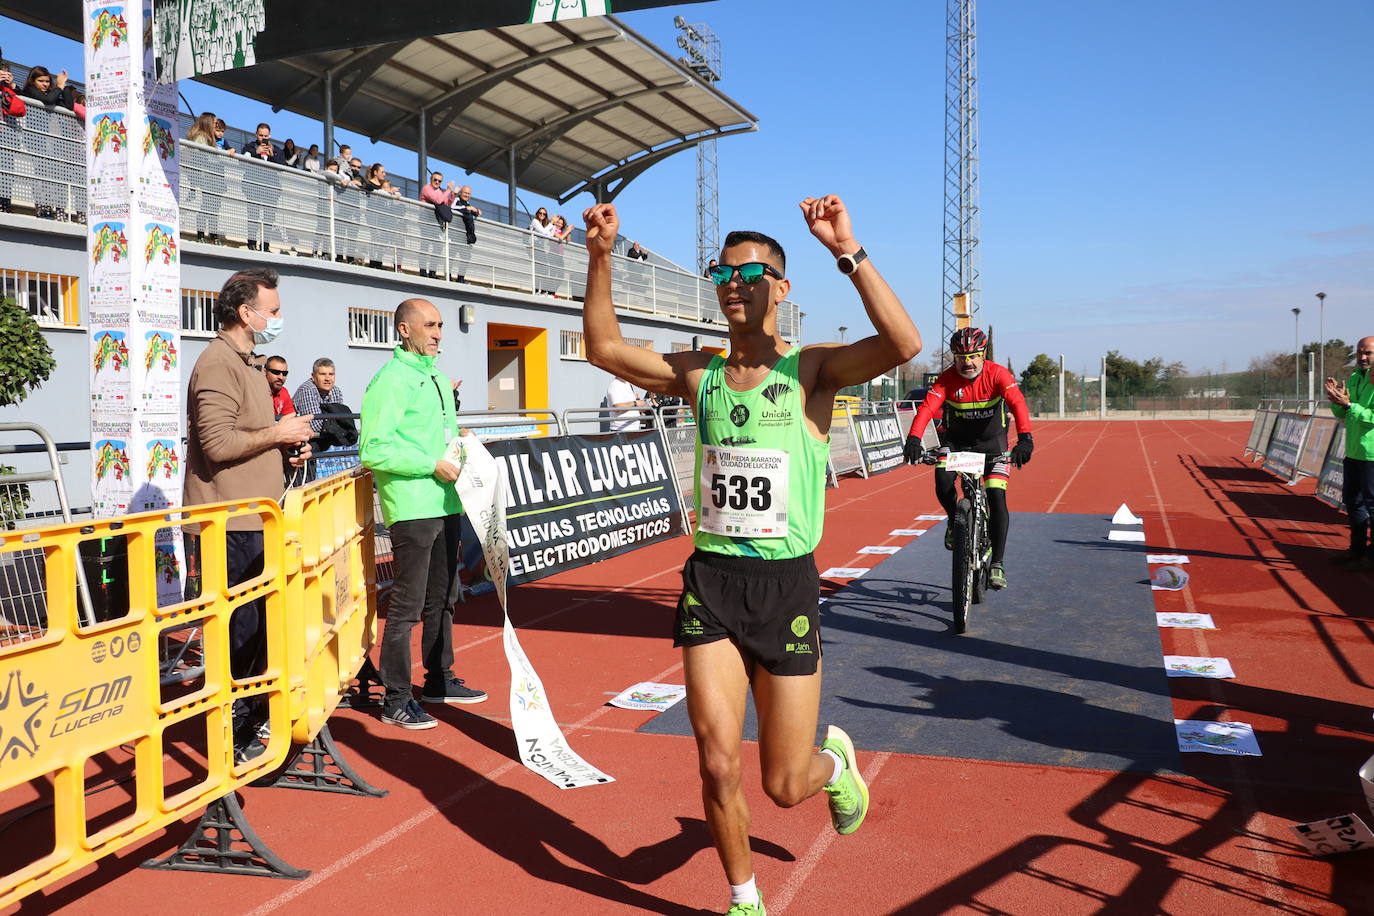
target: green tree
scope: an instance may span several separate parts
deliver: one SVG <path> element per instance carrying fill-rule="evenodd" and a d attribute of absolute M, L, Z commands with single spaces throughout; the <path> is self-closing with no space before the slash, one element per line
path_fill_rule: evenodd
<path fill-rule="evenodd" d="M 11 298 L 0 299 L 0 406 L 10 406 L 22 402 L 30 391 L 46 381 L 55 367 L 51 349 L 35 320 Z M 16 521 L 23 518 L 30 496 L 27 483 L 0 487 L 0 528 L 12 529 Z M 0 475 L 14 473 L 14 467 L 0 464 Z"/>
<path fill-rule="evenodd" d="M 1056 362 L 1046 354 L 1042 353 L 1035 356 L 1020 374 L 1020 387 L 1026 397 L 1052 397 L 1057 391 L 1059 368 Z"/>

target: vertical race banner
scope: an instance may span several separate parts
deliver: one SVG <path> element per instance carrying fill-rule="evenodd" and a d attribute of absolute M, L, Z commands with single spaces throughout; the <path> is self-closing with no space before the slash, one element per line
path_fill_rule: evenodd
<path fill-rule="evenodd" d="M 144 0 L 128 3 L 83 1 L 87 93 L 88 327 L 93 506 L 98 517 L 176 507 L 181 503 L 183 419 L 180 364 L 180 282 L 176 84 L 160 85 L 154 79 L 150 35 L 151 9 Z M 181 600 L 181 550 L 179 529 L 168 527 L 157 536 L 159 602 L 164 604 Z"/>
<path fill-rule="evenodd" d="M 551 712 L 551 703 L 539 677 L 520 644 L 507 609 L 507 585 L 510 557 L 506 528 L 505 483 L 499 464 L 474 434 L 456 437 L 446 457 L 461 469 L 455 487 L 481 543 L 489 575 L 503 610 L 503 641 L 511 676 L 510 705 L 512 724 L 523 765 L 563 789 L 610 783 L 614 779 L 586 762 L 569 747 Z"/>

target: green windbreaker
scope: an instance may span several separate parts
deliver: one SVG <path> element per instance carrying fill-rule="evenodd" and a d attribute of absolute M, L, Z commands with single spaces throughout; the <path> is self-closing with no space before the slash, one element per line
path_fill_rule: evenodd
<path fill-rule="evenodd" d="M 441 517 L 462 511 L 462 504 L 453 485 L 433 477 L 435 463 L 443 457 L 448 442 L 458 432 L 450 380 L 435 368 L 435 358 L 414 354 L 397 345 L 392 358 L 375 374 L 364 394 L 361 411 L 360 454 L 362 464 L 374 473 L 384 521 L 388 526 L 400 521 Z"/>
<path fill-rule="evenodd" d="M 1330 404 L 1333 414 L 1345 420 L 1347 457 L 1365 461 L 1374 461 L 1374 383 L 1370 378 L 1370 373 L 1364 370 L 1356 369 L 1349 379 L 1347 385 L 1351 403 L 1349 407 Z"/>

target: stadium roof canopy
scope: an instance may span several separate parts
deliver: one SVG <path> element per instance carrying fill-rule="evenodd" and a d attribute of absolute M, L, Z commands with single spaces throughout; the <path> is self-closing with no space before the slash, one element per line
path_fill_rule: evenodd
<path fill-rule="evenodd" d="M 601 200 L 612 200 L 630 181 L 661 160 L 707 140 L 757 130 L 756 117 L 613 16 L 602 16 L 445 34 L 348 49 L 305 54 L 196 78 L 207 84 L 324 122 L 328 138 L 331 123 L 371 138 L 451 162 L 469 171 L 562 202 L 586 190 Z M 81 42 L 81 0 L 2 0 L 0 13 Z"/>

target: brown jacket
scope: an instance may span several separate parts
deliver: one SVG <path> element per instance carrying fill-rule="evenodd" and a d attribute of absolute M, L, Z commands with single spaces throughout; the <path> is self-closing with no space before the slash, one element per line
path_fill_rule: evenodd
<path fill-rule="evenodd" d="M 252 352 L 238 352 L 221 331 L 197 360 L 190 377 L 187 399 L 188 425 L 187 467 L 183 503 L 188 506 L 222 501 L 255 498 L 281 499 L 284 489 L 281 452 L 276 446 L 250 455 L 246 433 L 275 425 L 272 397 L 264 374 L 248 365 Z M 230 520 L 230 530 L 261 530 L 261 522 L 252 516 Z"/>

